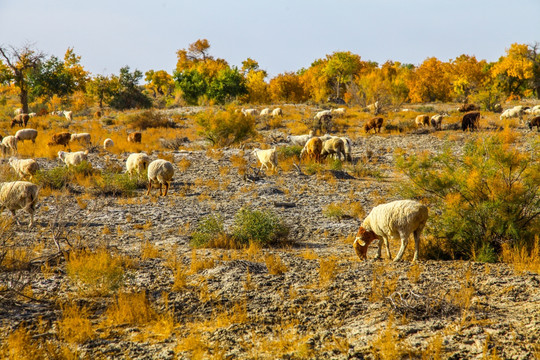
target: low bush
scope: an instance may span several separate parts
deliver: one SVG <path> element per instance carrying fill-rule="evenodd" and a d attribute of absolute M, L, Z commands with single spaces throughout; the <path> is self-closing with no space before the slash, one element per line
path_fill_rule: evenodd
<path fill-rule="evenodd" d="M 221 111 L 216 113 L 209 111 L 199 113 L 196 117 L 196 122 L 199 127 L 198 133 L 211 142 L 213 146 L 228 146 L 232 144 L 236 144 L 255 136 L 257 133 L 255 127 L 255 119 L 251 116 L 245 116 L 240 112 L 234 112 L 232 108 L 226 111 Z"/>
<path fill-rule="evenodd" d="M 167 116 L 161 112 L 153 110 L 147 110 L 120 116 L 119 120 L 123 121 L 127 126 L 132 129 L 143 130 L 150 128 L 175 128 L 175 123 L 169 120 Z"/>
<path fill-rule="evenodd" d="M 242 208 L 235 215 L 232 237 L 239 242 L 247 245 L 252 241 L 263 246 L 274 245 L 286 240 L 289 233 L 289 228 L 277 214 L 269 210 L 259 211 L 261 210 L 253 210 L 246 208 Z"/>

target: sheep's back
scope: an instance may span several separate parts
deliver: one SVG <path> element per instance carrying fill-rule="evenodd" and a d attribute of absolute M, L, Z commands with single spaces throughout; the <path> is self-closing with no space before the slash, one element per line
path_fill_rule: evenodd
<path fill-rule="evenodd" d="M 428 211 L 427 207 L 416 201 L 412 200 L 400 200 L 376 206 L 364 221 L 363 226 L 372 230 L 378 235 L 382 236 L 399 237 L 400 230 L 409 233 L 417 229 L 422 224 L 426 223 L 428 216 Z"/>
<path fill-rule="evenodd" d="M 6 207 L 11 210 L 16 210 L 24 208 L 30 203 L 37 201 L 38 192 L 39 190 L 38 186 L 30 182 L 24 181 L 15 181 L 11 182 L 3 183 L 0 188 L 0 204 Z"/>
<path fill-rule="evenodd" d="M 162 159 L 158 159 L 151 162 L 148 168 L 148 178 L 149 180 L 162 182 L 171 180 L 174 174 L 174 168 L 172 164 L 168 161 Z"/>

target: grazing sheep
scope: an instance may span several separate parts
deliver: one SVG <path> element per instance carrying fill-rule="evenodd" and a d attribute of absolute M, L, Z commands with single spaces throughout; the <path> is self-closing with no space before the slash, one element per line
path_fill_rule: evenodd
<path fill-rule="evenodd" d="M 51 140 L 48 144 L 48 146 L 51 146 L 62 145 L 65 147 L 68 145 L 71 139 L 71 134 L 68 132 L 63 132 L 61 133 L 56 133 L 52 136 Z"/>
<path fill-rule="evenodd" d="M 23 109 L 22 108 L 18 108 L 14 110 L 14 115 L 19 115 L 23 113 Z"/>
<path fill-rule="evenodd" d="M 35 145 L 35 141 L 38 134 L 38 131 L 34 129 L 21 129 L 16 132 L 15 136 L 18 141 L 22 141 L 31 140 Z"/>
<path fill-rule="evenodd" d="M 270 109 L 268 108 L 263 109 L 260 113 L 260 116 L 269 116 L 270 114 Z"/>
<path fill-rule="evenodd" d="M 300 156 L 300 160 L 301 162 L 305 155 L 306 156 L 310 159 L 314 160 L 317 162 L 321 162 L 321 154 L 323 146 L 323 143 L 321 139 L 322 138 L 314 137 L 307 141 L 304 147 L 301 152 Z"/>
<path fill-rule="evenodd" d="M 519 118 L 521 123 L 524 111 L 522 106 L 516 106 L 516 107 L 509 109 L 505 110 L 500 116 L 500 120 L 514 118 Z"/>
<path fill-rule="evenodd" d="M 346 160 L 347 158 L 345 152 L 345 148 L 343 140 L 339 138 L 332 138 L 323 142 L 323 148 L 321 152 L 321 156 L 324 160 L 328 155 L 335 154 L 341 161 L 341 157 L 343 154 L 343 159 Z"/>
<path fill-rule="evenodd" d="M 418 259 L 420 236 L 428 218 L 428 208 L 417 201 L 411 200 L 400 200 L 376 206 L 364 220 L 357 233 L 353 246 L 354 249 L 359 258 L 364 259 L 367 257 L 367 250 L 371 242 L 376 239 L 379 239 L 378 253 L 376 259 L 381 257 L 382 242 L 385 242 L 388 257 L 391 258 L 389 243 L 389 238 L 400 238 L 401 242 L 401 246 L 397 255 L 393 261 L 397 261 L 401 260 L 408 242 L 411 233 L 413 233 L 415 242 L 415 249 L 413 261 Z"/>
<path fill-rule="evenodd" d="M 321 118 L 322 116 L 327 115 L 331 115 L 332 110 L 323 110 L 318 112 L 317 112 L 314 117 L 314 119 L 318 119 L 317 120 Z"/>
<path fill-rule="evenodd" d="M 343 108 L 332 109 L 332 114 L 335 114 L 337 116 L 344 116 L 346 111 L 346 110 L 347 109 Z"/>
<path fill-rule="evenodd" d="M 150 158 L 144 153 L 133 153 L 128 156 L 126 163 L 126 172 L 132 177 L 136 172 L 140 177 L 143 172 L 148 166 L 150 162 Z"/>
<path fill-rule="evenodd" d="M 479 108 L 477 105 L 473 104 L 464 104 L 457 108 L 457 110 L 460 112 L 468 112 L 472 111 L 479 110 Z"/>
<path fill-rule="evenodd" d="M 18 144 L 17 137 L 9 135 L 11 136 L 7 136 L 2 139 L 2 143 L 4 148 L 2 152 L 4 156 L 7 155 L 8 150 L 12 156 L 13 155 L 17 153 L 17 142 Z"/>
<path fill-rule="evenodd" d="M 535 126 L 537 127 L 537 131 L 540 131 L 540 116 L 536 116 L 528 122 L 528 125 L 530 129 L 531 131 L 534 125 Z"/>
<path fill-rule="evenodd" d="M 472 131 L 479 128 L 479 126 L 480 112 L 476 111 L 465 113 L 462 119 L 462 130 L 465 131 L 468 129 Z"/>
<path fill-rule="evenodd" d="M 12 120 L 11 124 L 11 128 L 12 128 L 16 125 L 18 125 L 22 127 L 26 127 L 28 123 L 30 116 L 27 114 L 18 114 L 20 115 L 16 115 Z"/>
<path fill-rule="evenodd" d="M 368 132 L 372 129 L 374 129 L 376 134 L 378 131 L 380 134 L 380 130 L 384 121 L 382 117 L 376 117 L 369 120 L 367 120 L 364 126 L 364 129 L 366 133 L 370 133 Z"/>
<path fill-rule="evenodd" d="M 533 108 L 524 110 L 524 113 L 526 113 L 530 115 L 540 115 L 540 108 L 536 108 L 536 106 L 534 107 Z"/>
<path fill-rule="evenodd" d="M 423 115 L 418 115 L 415 119 L 415 123 L 417 127 L 424 126 L 429 126 L 430 120 L 430 119 L 429 115 L 421 114 Z"/>
<path fill-rule="evenodd" d="M 30 119 L 31 118 L 32 118 L 37 116 L 38 115 L 34 112 L 28 114 Z"/>
<path fill-rule="evenodd" d="M 141 143 L 142 139 L 142 133 L 140 132 L 132 132 L 134 133 L 130 133 L 127 138 L 127 141 L 133 143 Z"/>
<path fill-rule="evenodd" d="M 283 116 L 283 112 L 281 108 L 277 108 L 273 110 L 271 114 L 274 117 L 279 116 Z"/>
<path fill-rule="evenodd" d="M 94 116 L 95 119 L 100 119 L 102 116 L 102 112 L 98 110 L 98 111 L 95 112 L 93 116 Z"/>
<path fill-rule="evenodd" d="M 314 136 L 314 133 L 312 129 L 309 134 L 305 135 L 291 135 L 287 136 L 287 141 L 293 145 L 304 146 L 308 140 Z"/>
<path fill-rule="evenodd" d="M 63 114 L 68 121 L 72 121 L 72 111 L 63 111 Z"/>
<path fill-rule="evenodd" d="M 38 163 L 33 159 L 17 159 L 13 157 L 9 159 L 9 164 L 21 179 L 28 177 L 33 177 L 39 169 Z"/>
<path fill-rule="evenodd" d="M 377 100 L 375 103 L 367 105 L 366 108 L 369 112 L 373 112 L 374 116 L 375 115 L 379 114 L 380 110 L 379 103 Z"/>
<path fill-rule="evenodd" d="M 84 150 L 86 151 L 69 152 L 59 151 L 58 154 L 58 158 L 65 163 L 67 167 L 74 166 L 76 166 L 80 164 L 84 161 L 88 161 L 88 150 Z"/>
<path fill-rule="evenodd" d="M 263 167 L 267 169 L 268 171 L 268 164 L 270 164 L 272 169 L 273 170 L 277 169 L 277 153 L 275 145 L 274 147 L 270 149 L 262 150 L 257 148 L 252 151 L 252 154 L 256 156 L 257 158 L 261 163 L 262 164 L 260 170 L 262 171 Z"/>
<path fill-rule="evenodd" d="M 29 224 L 29 228 L 34 225 L 34 215 L 35 209 L 38 199 L 38 194 L 39 190 L 38 186 L 32 183 L 24 181 L 16 181 L 12 182 L 0 183 L 0 214 L 5 207 L 11 212 L 17 224 L 20 226 L 19 220 L 16 216 L 16 210 L 23 209 L 30 214 L 31 220 Z"/>
<path fill-rule="evenodd" d="M 332 121 L 333 115 L 331 114 L 324 114 L 319 117 L 314 119 L 313 122 L 312 128 L 314 132 L 318 131 L 322 134 L 324 132 L 332 131 Z"/>
<path fill-rule="evenodd" d="M 77 142 L 81 144 L 90 145 L 91 145 L 91 134 L 87 133 L 79 133 L 75 134 L 72 134 L 70 140 L 70 142 Z"/>
<path fill-rule="evenodd" d="M 0 153 L 1 153 L 3 158 L 5 158 L 6 157 L 8 153 L 8 149 L 10 149 L 6 146 L 8 145 L 6 145 L 0 142 Z"/>
<path fill-rule="evenodd" d="M 106 151 L 108 148 L 112 148 L 114 145 L 114 143 L 112 139 L 108 138 L 104 140 L 103 146 Z"/>
<path fill-rule="evenodd" d="M 437 130 L 441 130 L 442 126 L 442 122 L 443 118 L 445 115 L 443 114 L 438 114 L 431 117 L 431 126 Z"/>
<path fill-rule="evenodd" d="M 159 182 L 160 196 L 166 196 L 169 188 L 169 183 L 172 179 L 174 174 L 174 169 L 172 164 L 168 161 L 162 159 L 158 159 L 151 162 L 148 167 L 148 190 L 146 194 L 149 195 L 152 187 L 152 182 Z M 164 194 L 162 194 L 162 185 L 165 185 L 165 190 Z"/>
<path fill-rule="evenodd" d="M 252 116 L 256 116 L 258 112 L 256 109 L 245 109 L 241 108 L 243 109 L 241 110 L 243 114 L 243 115 L 248 116 L 248 115 Z"/>
<path fill-rule="evenodd" d="M 321 140 L 325 141 L 332 138 L 340 138 L 344 143 L 344 149 L 347 161 L 352 162 L 352 141 L 350 138 L 346 137 L 341 137 L 333 136 L 328 134 L 324 134 L 326 135 L 320 136 Z"/>

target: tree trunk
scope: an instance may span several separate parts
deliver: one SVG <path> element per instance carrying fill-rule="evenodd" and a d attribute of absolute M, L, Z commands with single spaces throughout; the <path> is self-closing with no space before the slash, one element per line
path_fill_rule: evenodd
<path fill-rule="evenodd" d="M 28 92 L 27 87 L 25 81 L 21 78 L 19 82 L 20 86 L 20 96 L 19 94 L 21 104 L 23 111 L 24 115 L 29 113 L 28 104 Z"/>

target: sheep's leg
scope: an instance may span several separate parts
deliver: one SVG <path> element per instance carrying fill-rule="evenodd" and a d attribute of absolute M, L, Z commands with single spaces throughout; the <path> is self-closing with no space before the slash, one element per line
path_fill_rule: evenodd
<path fill-rule="evenodd" d="M 419 248 L 420 241 L 420 237 L 422 230 L 423 229 L 418 229 L 413 232 L 415 244 L 415 249 L 413 258 L 413 262 L 417 261 L 418 260 Z"/>
<path fill-rule="evenodd" d="M 150 191 L 152 186 L 152 180 L 149 180 L 148 183 L 148 189 L 146 195 L 150 195 Z"/>
<path fill-rule="evenodd" d="M 169 187 L 169 183 L 167 182 L 165 182 L 165 191 L 163 196 L 166 196 L 168 192 Z"/>
<path fill-rule="evenodd" d="M 16 216 L 16 210 L 10 210 L 14 219 L 15 219 L 17 225 L 19 226 L 21 225 L 17 217 Z"/>
<path fill-rule="evenodd" d="M 160 181 L 159 184 L 160 196 L 163 196 L 162 189 L 162 184 Z"/>
<path fill-rule="evenodd" d="M 378 248 L 376 257 L 374 258 L 377 259 L 381 259 L 382 243 L 384 242 L 384 238 L 379 238 Z"/>
<path fill-rule="evenodd" d="M 394 259 L 395 262 L 400 261 L 404 253 L 406 247 L 408 243 L 409 234 L 406 234 L 400 233 L 401 245 L 400 249 L 397 255 Z"/>
<path fill-rule="evenodd" d="M 392 257 L 389 245 L 389 240 L 386 236 L 384 239 L 384 240 L 386 248 L 388 258 L 391 259 Z"/>

